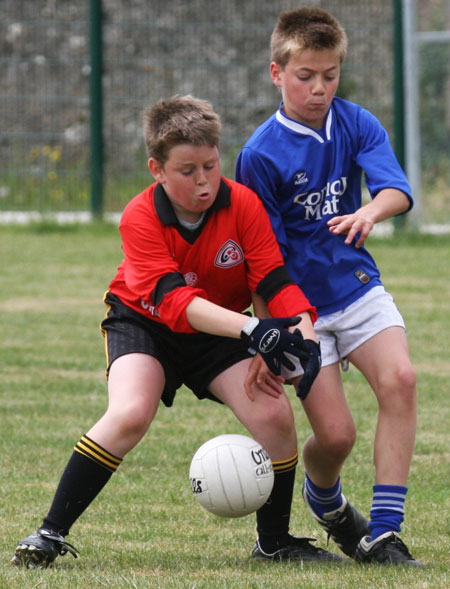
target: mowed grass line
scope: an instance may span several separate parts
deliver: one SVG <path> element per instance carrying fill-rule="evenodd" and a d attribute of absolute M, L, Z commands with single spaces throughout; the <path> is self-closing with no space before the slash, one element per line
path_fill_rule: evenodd
<path fill-rule="evenodd" d="M 407 237 L 370 240 L 370 249 L 379 263 L 386 286 L 393 293 L 407 323 L 411 355 L 418 372 L 420 398 L 417 443 L 411 473 L 403 538 L 416 556 L 430 565 L 424 570 L 356 566 L 276 564 L 253 562 L 249 556 L 255 537 L 253 516 L 230 521 L 205 512 L 191 495 L 188 477 L 190 458 L 201 443 L 219 433 L 245 433 L 225 408 L 207 401 L 197 402 L 187 389 L 180 392 L 172 409 L 161 408 L 146 438 L 127 458 L 102 493 L 74 526 L 69 539 L 81 552 L 81 558 L 59 557 L 53 570 L 37 571 L 19 570 L 8 565 L 17 541 L 35 529 L 47 511 L 57 483 L 75 442 L 103 413 L 106 401 L 103 342 L 98 327 L 105 310 L 101 298 L 121 258 L 120 241 L 116 227 L 105 225 L 63 227 L 40 225 L 29 227 L 0 227 L 0 326 L 1 488 L 0 588 L 176 588 L 378 588 L 442 588 L 450 586 L 449 529 L 449 424 L 450 275 L 450 239 L 446 237 Z M 368 516 L 373 481 L 372 446 L 377 404 L 362 377 L 353 369 L 344 375 L 347 393 L 358 428 L 358 440 L 342 474 L 345 493 Z M 325 535 L 310 518 L 300 498 L 303 475 L 301 465 L 298 469 L 291 529 L 295 533 L 316 537 L 320 546 L 326 547 Z M 300 444 L 310 431 L 296 397 L 289 391 L 296 413 Z M 338 551 L 331 541 L 329 549 Z"/>

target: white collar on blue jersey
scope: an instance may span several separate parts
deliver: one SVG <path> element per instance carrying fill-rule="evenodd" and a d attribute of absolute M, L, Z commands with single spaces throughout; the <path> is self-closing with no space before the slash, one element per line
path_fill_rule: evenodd
<path fill-rule="evenodd" d="M 313 129 L 302 124 L 288 117 L 282 110 L 283 103 L 281 103 L 279 109 L 276 113 L 276 117 L 278 122 L 290 129 L 298 133 L 310 136 L 316 139 L 319 143 L 324 143 L 324 139 L 322 137 L 318 132 Z M 331 136 L 332 112 L 331 108 L 330 108 L 327 115 L 325 125 L 325 132 L 326 140 L 330 140 Z"/>

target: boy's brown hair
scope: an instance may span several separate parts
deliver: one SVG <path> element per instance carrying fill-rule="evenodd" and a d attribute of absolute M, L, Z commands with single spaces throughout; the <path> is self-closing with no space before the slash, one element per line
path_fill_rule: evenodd
<path fill-rule="evenodd" d="M 148 158 L 155 158 L 159 163 L 164 164 L 168 159 L 170 149 L 181 144 L 219 146 L 221 127 L 220 117 L 214 111 L 211 102 L 186 95 L 184 96 L 177 96 L 167 99 L 163 99 L 147 108 L 144 113 L 144 136 Z"/>
<path fill-rule="evenodd" d="M 337 50 L 341 63 L 346 56 L 347 46 L 347 36 L 337 19 L 324 9 L 313 7 L 303 7 L 295 10 L 281 13 L 271 36 L 271 60 L 284 68 L 292 56 L 303 50 Z"/>

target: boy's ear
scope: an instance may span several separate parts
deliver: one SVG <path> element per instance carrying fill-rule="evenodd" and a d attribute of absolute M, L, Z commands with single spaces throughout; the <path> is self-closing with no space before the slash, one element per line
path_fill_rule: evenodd
<path fill-rule="evenodd" d="M 149 158 L 148 163 L 148 168 L 151 174 L 157 182 L 161 182 L 163 178 L 163 168 L 159 161 L 154 158 Z"/>
<path fill-rule="evenodd" d="M 280 75 L 282 71 L 282 69 L 280 65 L 275 62 L 271 62 L 270 67 L 270 74 L 272 81 L 276 86 L 281 87 L 281 83 L 282 84 Z"/>

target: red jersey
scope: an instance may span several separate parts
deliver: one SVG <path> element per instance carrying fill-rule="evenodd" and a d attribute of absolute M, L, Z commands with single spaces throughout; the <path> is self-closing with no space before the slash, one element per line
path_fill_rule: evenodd
<path fill-rule="evenodd" d="M 191 333 L 197 331 L 190 326 L 186 316 L 186 307 L 195 296 L 204 298 L 218 305 L 237 312 L 244 312 L 251 305 L 251 292 L 257 292 L 264 299 L 272 316 L 294 316 L 308 310 L 315 321 L 315 310 L 298 286 L 293 283 L 286 269 L 266 211 L 255 193 L 246 187 L 223 177 L 220 188 L 213 205 L 207 210 L 199 227 L 191 231 L 181 225 L 162 186 L 155 182 L 130 201 L 124 210 L 120 223 L 120 228 L 124 258 L 109 288 L 122 302 L 148 318 L 165 324 L 174 331 Z"/>

